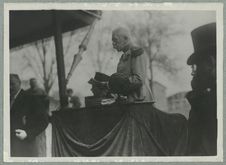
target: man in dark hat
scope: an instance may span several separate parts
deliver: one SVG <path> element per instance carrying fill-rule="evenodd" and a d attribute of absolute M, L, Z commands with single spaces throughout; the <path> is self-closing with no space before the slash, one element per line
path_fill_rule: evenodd
<path fill-rule="evenodd" d="M 191 106 L 191 110 L 189 116 L 189 134 L 188 151 L 188 155 L 217 155 L 217 119 L 216 112 L 217 108 L 216 85 L 216 23 L 211 23 L 206 25 L 198 27 L 191 32 L 192 39 L 194 47 L 194 53 L 187 59 L 187 64 L 191 66 L 192 70 L 192 74 L 193 78 L 191 82 L 192 91 L 187 94 L 187 98 Z"/>
<path fill-rule="evenodd" d="M 91 96 L 85 97 L 85 105 L 86 107 L 99 106 L 104 105 L 111 104 L 115 102 L 115 100 L 110 94 L 108 88 L 105 87 L 101 84 L 108 82 L 110 77 L 108 75 L 98 72 L 96 72 L 95 76 L 88 81 L 88 83 L 92 85 L 91 92 L 92 90 L 93 96 Z"/>

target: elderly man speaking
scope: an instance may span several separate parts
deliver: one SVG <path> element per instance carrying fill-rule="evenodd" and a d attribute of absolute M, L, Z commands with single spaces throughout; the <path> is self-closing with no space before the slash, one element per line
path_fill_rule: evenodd
<path fill-rule="evenodd" d="M 112 33 L 112 37 L 113 47 L 115 49 L 119 52 L 123 52 L 117 67 L 117 72 L 112 75 L 111 76 L 109 81 L 107 85 L 113 93 L 116 93 L 123 96 L 126 96 L 128 102 L 136 102 L 145 101 L 154 102 L 153 96 L 152 94 L 146 74 L 146 61 L 143 49 L 135 46 L 132 44 L 130 35 L 129 30 L 123 27 L 120 27 L 115 29 Z"/>

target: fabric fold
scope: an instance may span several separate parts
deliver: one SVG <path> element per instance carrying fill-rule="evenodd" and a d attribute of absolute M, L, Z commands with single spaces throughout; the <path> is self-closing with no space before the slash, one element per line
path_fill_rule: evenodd
<path fill-rule="evenodd" d="M 67 110 L 55 112 L 52 117 L 52 140 L 53 138 L 52 147 L 52 156 L 57 157 L 93 156 L 166 156 L 185 155 L 187 142 L 187 120 L 182 115 L 165 113 L 153 107 L 151 103 L 137 103 L 139 104 L 115 105 L 89 109 L 84 108 L 77 111 Z"/>

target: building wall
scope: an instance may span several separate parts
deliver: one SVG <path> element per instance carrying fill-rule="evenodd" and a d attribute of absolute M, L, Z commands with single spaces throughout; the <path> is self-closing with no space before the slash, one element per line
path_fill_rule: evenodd
<path fill-rule="evenodd" d="M 30 87 L 29 80 L 21 80 L 21 88 L 25 90 L 29 89 Z"/>
<path fill-rule="evenodd" d="M 177 93 L 169 97 L 168 97 L 167 101 L 168 99 L 168 109 L 170 113 L 178 113 L 182 114 L 187 118 L 189 117 L 190 105 L 185 97 L 187 92 L 180 92 L 178 93 Z"/>
<path fill-rule="evenodd" d="M 161 110 L 166 112 L 168 111 L 167 104 L 166 91 L 166 87 L 158 82 L 156 81 L 153 82 L 153 87 L 152 87 L 155 100 L 155 104 L 156 108 L 157 108 Z"/>

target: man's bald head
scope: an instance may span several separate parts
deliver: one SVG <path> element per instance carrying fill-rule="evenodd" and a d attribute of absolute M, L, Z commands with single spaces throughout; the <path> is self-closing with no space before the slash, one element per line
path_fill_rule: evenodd
<path fill-rule="evenodd" d="M 114 29 L 112 33 L 112 35 L 116 35 L 130 39 L 130 33 L 128 29 L 123 27 L 119 27 L 115 29 Z"/>
<path fill-rule="evenodd" d="M 129 45 L 130 45 L 130 33 L 128 29 L 123 27 L 119 27 L 115 29 L 112 32 L 112 40 L 114 49 L 116 49 L 118 51 L 123 51 L 125 48 L 126 47 Z"/>

